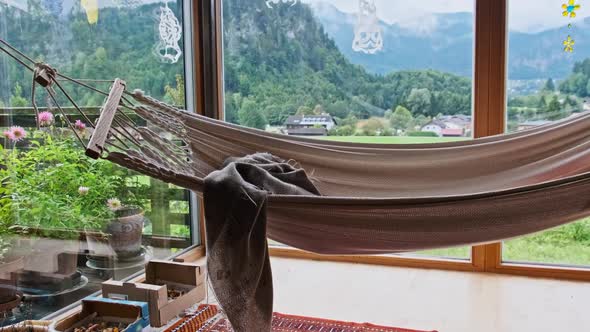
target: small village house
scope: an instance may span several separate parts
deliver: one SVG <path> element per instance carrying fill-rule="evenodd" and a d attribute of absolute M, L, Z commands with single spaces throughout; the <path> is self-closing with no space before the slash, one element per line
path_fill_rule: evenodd
<path fill-rule="evenodd" d="M 423 126 L 421 129 L 422 132 L 431 132 L 435 133 L 438 137 L 461 137 L 466 136 L 471 133 L 472 125 L 472 121 L 470 116 L 462 115 L 454 115 L 450 116 L 442 116 L 438 118 Z"/>
<path fill-rule="evenodd" d="M 336 122 L 332 116 L 328 114 L 324 114 L 322 115 L 298 115 L 290 116 L 286 121 L 284 125 L 285 126 L 284 133 L 289 135 L 298 136 L 326 136 L 330 130 L 336 126 Z"/>

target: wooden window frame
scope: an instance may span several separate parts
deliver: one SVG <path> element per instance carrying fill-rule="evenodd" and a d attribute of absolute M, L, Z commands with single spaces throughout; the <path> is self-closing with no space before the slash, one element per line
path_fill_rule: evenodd
<path fill-rule="evenodd" d="M 506 97 L 508 37 L 508 0 L 475 0 L 475 25 L 473 98 L 474 134 L 475 138 L 503 134 L 506 129 L 506 114 L 507 102 Z M 590 281 L 590 269 L 561 266 L 505 262 L 502 259 L 502 243 L 493 243 L 473 246 L 471 250 L 471 258 L 467 260 L 408 256 L 373 256 L 351 255 L 341 256 L 319 255 L 292 248 L 280 247 L 270 247 L 271 256 L 327 261 L 359 263 L 405 267 L 505 274 L 549 278 Z M 196 69 L 198 83 L 199 109 L 206 110 L 202 114 L 219 119 L 224 119 L 222 17 L 222 0 L 199 0 L 194 13 L 201 23 L 193 33 L 198 50 L 194 55 L 199 58 L 199 65 Z M 204 255 L 204 249 L 199 247 L 199 254 Z M 205 233 L 201 223 L 201 234 Z"/>

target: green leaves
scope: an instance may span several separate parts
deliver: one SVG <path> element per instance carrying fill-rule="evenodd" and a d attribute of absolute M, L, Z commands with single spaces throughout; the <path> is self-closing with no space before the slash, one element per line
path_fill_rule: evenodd
<path fill-rule="evenodd" d="M 112 212 L 106 207 L 106 201 L 111 198 L 119 198 L 125 203 L 142 207 L 149 194 L 149 190 L 141 190 L 150 185 L 136 180 L 127 181 L 137 176 L 106 161 L 89 159 L 71 136 L 56 129 L 51 133 L 41 133 L 38 139 L 31 140 L 28 148 L 21 150 L 0 150 L 0 165 L 6 165 L 0 171 L 0 222 L 0 234 L 6 233 L 13 224 L 32 228 L 82 230 L 89 229 L 102 230 L 102 225 L 112 219 Z M 80 186 L 89 188 L 87 193 L 80 191 Z M 128 186 L 128 181 L 134 184 L 133 192 Z"/>

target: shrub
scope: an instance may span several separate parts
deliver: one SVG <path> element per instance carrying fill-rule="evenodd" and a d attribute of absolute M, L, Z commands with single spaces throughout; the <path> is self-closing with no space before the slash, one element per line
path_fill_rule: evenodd
<path fill-rule="evenodd" d="M 334 128 L 329 131 L 329 136 L 350 136 L 354 135 L 355 130 L 352 126 L 348 125 L 344 125 L 346 126 L 339 126 Z"/>

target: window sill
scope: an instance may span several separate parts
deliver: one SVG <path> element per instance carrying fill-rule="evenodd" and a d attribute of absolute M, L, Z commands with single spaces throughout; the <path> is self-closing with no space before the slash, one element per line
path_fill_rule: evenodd
<path fill-rule="evenodd" d="M 177 262 L 196 262 L 201 259 L 205 257 L 205 248 L 202 244 L 198 246 L 194 246 L 186 249 L 177 255 L 168 259 Z M 70 316 L 74 313 L 80 309 L 80 300 L 50 315 L 43 318 L 43 320 L 58 320 Z M 141 272 L 125 280 L 129 282 L 142 282 L 145 278 L 145 273 Z M 90 296 L 101 296 L 101 292 L 99 291 Z"/>

